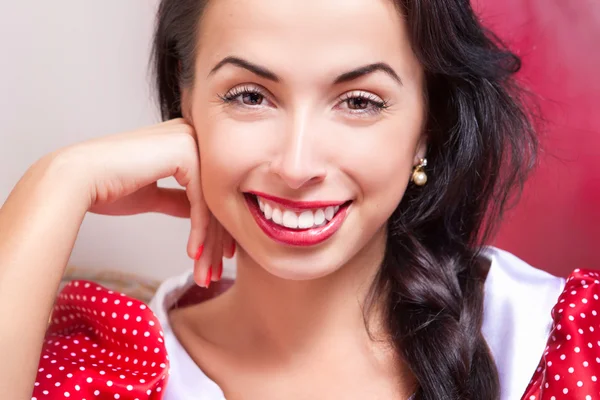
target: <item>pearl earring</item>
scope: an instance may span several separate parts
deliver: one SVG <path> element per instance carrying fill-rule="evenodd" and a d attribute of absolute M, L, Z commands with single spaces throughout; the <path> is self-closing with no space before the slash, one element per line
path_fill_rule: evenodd
<path fill-rule="evenodd" d="M 418 186 L 423 186 L 426 184 L 427 180 L 427 175 L 424 171 L 423 169 L 427 166 L 427 158 L 422 158 L 424 159 L 420 159 L 420 161 L 419 165 L 415 166 L 413 172 L 412 177 L 412 181 Z"/>

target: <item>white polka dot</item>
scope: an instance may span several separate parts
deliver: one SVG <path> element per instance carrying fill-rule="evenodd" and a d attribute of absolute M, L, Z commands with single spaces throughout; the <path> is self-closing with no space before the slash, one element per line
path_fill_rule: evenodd
<path fill-rule="evenodd" d="M 566 355 L 564 354 L 563 353 L 560 357 L 561 360 L 565 360 L 566 359 Z"/>
<path fill-rule="evenodd" d="M 575 347 L 574 350 L 577 354 L 578 353 L 580 352 L 580 348 L 579 347 Z"/>
<path fill-rule="evenodd" d="M 567 394 L 569 390 L 567 389 L 569 388 L 564 388 L 563 391 L 564 394 Z"/>
<path fill-rule="evenodd" d="M 129 318 L 129 314 L 124 314 L 123 318 L 126 320 L 130 319 Z"/>
<path fill-rule="evenodd" d="M 554 378 L 555 378 L 556 381 L 560 380 L 560 375 L 556 374 Z"/>
<path fill-rule="evenodd" d="M 572 367 L 571 366 L 568 370 L 569 373 L 573 373 L 574 372 L 574 368 Z"/>
<path fill-rule="evenodd" d="M 144 337 L 149 337 L 150 335 L 150 334 L 147 330 L 144 334 Z"/>
<path fill-rule="evenodd" d="M 583 364 L 584 367 L 588 367 L 589 365 L 590 364 L 586 361 L 584 361 Z"/>
<path fill-rule="evenodd" d="M 106 384 L 107 384 L 107 386 L 111 387 L 113 384 L 113 382 L 109 380 Z"/>
<path fill-rule="evenodd" d="M 98 396 L 100 394 L 99 390 L 95 390 L 94 393 L 95 396 Z"/>
<path fill-rule="evenodd" d="M 92 383 L 93 379 L 90 377 L 89 376 L 86 380 L 87 383 Z"/>
<path fill-rule="evenodd" d="M 64 392 L 64 397 L 70 397 L 70 393 L 68 392 Z"/>
<path fill-rule="evenodd" d="M 578 387 L 582 387 L 583 386 L 583 382 L 582 381 L 578 381 L 577 384 Z"/>
<path fill-rule="evenodd" d="M 597 377 L 596 376 L 592 376 L 591 379 L 592 381 L 596 382 L 597 381 Z"/>

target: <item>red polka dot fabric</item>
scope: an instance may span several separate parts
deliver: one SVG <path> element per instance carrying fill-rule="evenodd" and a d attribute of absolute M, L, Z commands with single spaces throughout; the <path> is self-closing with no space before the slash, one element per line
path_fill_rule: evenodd
<path fill-rule="evenodd" d="M 70 398 L 84 400 L 161 400 L 168 380 L 169 362 L 160 325 L 152 311 L 142 302 L 111 291 L 95 283 L 84 281 L 73 281 L 66 286 L 58 296 L 44 343 L 34 388 L 32 400 Z M 593 271 L 575 270 L 567 280 L 564 290 L 552 311 L 553 325 L 546 349 L 522 400 L 556 400 L 563 399 L 600 400 L 600 273 Z"/>
<path fill-rule="evenodd" d="M 600 274 L 594 271 L 584 270 L 575 270 L 568 278 L 564 290 L 552 311 L 553 325 L 546 349 L 522 400 L 556 400 L 560 399 L 593 400 L 600 400 L 600 320 Z"/>
<path fill-rule="evenodd" d="M 88 281 L 73 281 L 62 290 L 57 299 L 44 343 L 34 388 L 32 400 L 52 399 L 105 400 L 161 400 L 168 375 L 169 363 L 160 324 L 151 310 L 141 302 Z"/>

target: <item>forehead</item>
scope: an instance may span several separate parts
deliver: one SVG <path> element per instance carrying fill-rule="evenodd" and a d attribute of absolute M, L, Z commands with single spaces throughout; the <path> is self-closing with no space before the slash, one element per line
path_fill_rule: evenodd
<path fill-rule="evenodd" d="M 266 65 L 284 75 L 301 69 L 307 72 L 323 73 L 332 70 L 346 69 L 349 64 L 362 65 L 374 62 L 386 62 L 394 65 L 401 73 L 415 68 L 417 63 L 411 49 L 404 21 L 391 0 L 212 0 L 205 11 L 200 26 L 198 56 L 199 62 L 208 68 L 219 60 L 230 55 L 242 56 L 256 62 Z"/>

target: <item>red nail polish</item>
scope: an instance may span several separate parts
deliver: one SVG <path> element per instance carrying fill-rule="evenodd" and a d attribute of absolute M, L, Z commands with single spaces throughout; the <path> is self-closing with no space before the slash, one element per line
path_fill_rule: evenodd
<path fill-rule="evenodd" d="M 212 266 L 210 266 L 207 272 L 207 274 L 205 286 L 207 288 L 209 287 L 212 277 Z"/>
<path fill-rule="evenodd" d="M 233 257 L 234 254 L 235 256 L 236 246 L 235 240 L 232 244 L 232 249 L 231 253 Z"/>
<path fill-rule="evenodd" d="M 223 272 L 223 262 L 221 261 L 219 266 L 217 280 L 220 280 Z"/>
<path fill-rule="evenodd" d="M 200 245 L 198 249 L 194 259 L 197 261 L 199 260 L 201 256 L 203 251 L 203 246 L 204 248 L 203 244 L 201 245 Z"/>

